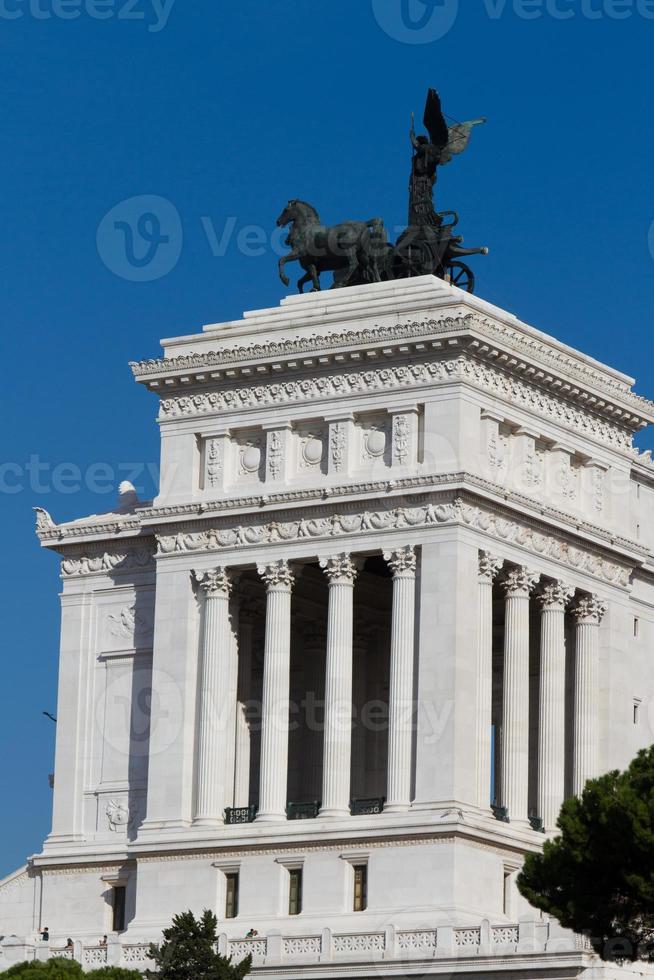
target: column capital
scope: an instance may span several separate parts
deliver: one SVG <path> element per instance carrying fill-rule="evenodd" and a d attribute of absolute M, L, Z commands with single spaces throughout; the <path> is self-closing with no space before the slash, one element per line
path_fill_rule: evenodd
<path fill-rule="evenodd" d="M 521 597 L 528 598 L 540 578 L 541 573 L 531 570 L 524 566 L 518 566 L 509 570 L 504 577 L 503 584 L 507 598 Z"/>
<path fill-rule="evenodd" d="M 320 566 L 326 574 L 330 585 L 339 584 L 353 585 L 358 573 L 358 564 L 347 552 L 324 559 L 320 559 Z"/>
<path fill-rule="evenodd" d="M 561 581 L 553 581 L 545 584 L 539 593 L 538 600 L 543 611 L 564 611 L 568 603 L 575 593 L 575 588 Z"/>
<path fill-rule="evenodd" d="M 488 551 L 480 550 L 478 555 L 479 569 L 479 576 L 480 580 L 492 583 L 497 576 L 503 566 L 504 560 Z"/>
<path fill-rule="evenodd" d="M 213 569 L 205 570 L 194 570 L 192 573 L 193 579 L 206 598 L 229 598 L 233 587 L 233 582 L 229 572 L 226 568 L 221 566 Z"/>
<path fill-rule="evenodd" d="M 572 612 L 577 624 L 586 624 L 599 626 L 606 612 L 607 606 L 597 595 L 588 595 L 580 598 L 572 609 Z"/>
<path fill-rule="evenodd" d="M 295 580 L 294 574 L 291 570 L 288 561 L 281 560 L 267 565 L 263 564 L 258 564 L 257 569 L 258 573 L 263 580 L 269 590 L 287 591 L 291 590 Z"/>
<path fill-rule="evenodd" d="M 407 546 L 393 551 L 384 551 L 382 556 L 392 571 L 395 578 L 400 577 L 409 578 L 415 577 L 417 561 L 415 547 L 411 546 Z"/>

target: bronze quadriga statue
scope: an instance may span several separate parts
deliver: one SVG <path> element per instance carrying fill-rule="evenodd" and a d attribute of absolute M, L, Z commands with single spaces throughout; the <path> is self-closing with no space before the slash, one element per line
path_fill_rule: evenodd
<path fill-rule="evenodd" d="M 488 254 L 488 249 L 466 249 L 462 247 L 463 237 L 452 234 L 459 220 L 455 211 L 436 212 L 434 205 L 434 191 L 439 169 L 467 148 L 473 128 L 485 122 L 481 119 L 448 127 L 442 111 L 440 99 L 435 90 L 429 89 L 423 120 L 429 136 L 417 136 L 412 123 L 410 136 L 413 149 L 412 170 L 409 189 L 409 212 L 408 227 L 395 244 L 389 243 L 382 219 L 376 218 L 361 222 L 350 221 L 330 227 L 322 225 L 317 210 L 311 205 L 298 199 L 290 200 L 276 222 L 280 226 L 291 226 L 286 243 L 292 251 L 279 261 L 280 277 L 286 286 L 290 283 L 284 267 L 288 262 L 298 261 L 306 273 L 297 283 L 300 293 L 310 281 L 314 292 L 321 289 L 320 277 L 323 272 L 332 272 L 334 276 L 333 288 L 433 274 L 471 292 L 474 288 L 474 273 L 460 258 L 477 254 Z"/>

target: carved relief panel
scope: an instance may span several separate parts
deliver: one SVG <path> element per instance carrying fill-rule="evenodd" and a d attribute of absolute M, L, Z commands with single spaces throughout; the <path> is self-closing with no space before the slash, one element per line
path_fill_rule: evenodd
<path fill-rule="evenodd" d="M 356 442 L 357 448 L 355 464 L 358 469 L 374 469 L 392 466 L 392 442 L 391 419 L 387 413 L 378 413 L 358 416 L 355 421 L 356 429 Z"/>
<path fill-rule="evenodd" d="M 329 433 L 327 424 L 318 422 L 313 424 L 299 424 L 294 433 L 295 463 L 295 470 L 300 477 L 312 475 L 319 476 L 328 472 L 328 454 Z"/>

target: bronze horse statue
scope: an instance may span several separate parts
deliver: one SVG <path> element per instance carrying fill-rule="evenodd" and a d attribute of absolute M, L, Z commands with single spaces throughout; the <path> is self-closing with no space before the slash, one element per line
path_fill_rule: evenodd
<path fill-rule="evenodd" d="M 281 258 L 279 264 L 279 274 L 284 285 L 289 286 L 289 279 L 285 272 L 286 262 L 298 261 L 306 273 L 298 282 L 299 293 L 303 293 L 305 284 L 312 281 L 312 291 L 321 291 L 320 276 L 322 272 L 334 271 L 334 289 L 364 282 L 380 282 L 380 274 L 377 259 L 384 249 L 386 238 L 382 219 L 376 218 L 366 222 L 347 222 L 330 227 L 322 225 L 317 211 L 310 204 L 293 198 L 287 205 L 277 220 L 278 227 L 291 226 L 286 244 L 292 249 L 291 253 Z"/>

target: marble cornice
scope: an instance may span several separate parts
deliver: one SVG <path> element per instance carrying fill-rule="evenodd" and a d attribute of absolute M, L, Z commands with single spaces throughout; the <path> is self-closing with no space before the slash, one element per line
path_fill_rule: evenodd
<path fill-rule="evenodd" d="M 145 509 L 139 512 L 140 536 L 134 540 L 132 527 L 124 537 L 107 540 L 96 521 L 85 526 L 86 538 L 82 537 L 83 524 L 75 524 L 73 537 L 67 537 L 67 528 L 54 526 L 38 532 L 43 545 L 64 555 L 62 570 L 64 576 L 151 569 L 156 536 L 160 557 L 187 551 L 238 549 L 307 538 L 330 538 L 347 534 L 426 527 L 444 523 L 469 525 L 501 541 L 511 541 L 532 551 L 626 588 L 631 574 L 652 559 L 648 551 L 639 543 L 611 534 L 605 530 L 471 474 L 453 473 L 333 487 L 328 494 L 318 489 L 208 503 Z M 433 508 L 453 505 L 457 500 L 461 507 L 452 514 L 438 516 Z M 186 548 L 179 541 L 197 535 L 198 545 Z M 416 514 L 416 507 L 432 508 L 423 515 Z M 342 517 L 351 528 L 338 528 Z M 385 516 L 392 511 L 396 516 L 393 522 Z M 361 519 L 357 528 L 350 519 Z M 557 542 L 548 548 L 546 541 Z"/>
<path fill-rule="evenodd" d="M 646 423 L 640 416 L 631 418 L 625 410 L 602 401 L 585 402 L 579 390 L 555 382 L 548 388 L 545 378 L 512 372 L 509 362 L 498 362 L 487 348 L 485 356 L 465 350 L 458 338 L 449 338 L 443 351 L 427 353 L 418 350 L 415 356 L 407 357 L 408 344 L 401 345 L 402 355 L 393 359 L 391 349 L 383 348 L 384 359 L 348 363 L 336 370 L 309 370 L 298 362 L 295 376 L 278 378 L 268 375 L 241 379 L 234 383 L 210 383 L 206 377 L 202 386 L 168 393 L 160 402 L 159 422 L 212 419 L 219 415 L 226 427 L 235 413 L 240 426 L 248 413 L 287 405 L 315 411 L 319 404 L 369 395 L 387 395 L 391 391 L 410 394 L 413 399 L 421 389 L 433 390 L 435 386 L 459 384 L 500 399 L 510 406 L 541 416 L 559 426 L 624 454 L 632 454 L 633 432 Z"/>
<path fill-rule="evenodd" d="M 518 376 L 539 387 L 552 391 L 558 398 L 578 404 L 600 416 L 608 417 L 629 431 L 634 431 L 654 421 L 654 404 L 631 391 L 627 384 L 578 357 L 566 353 L 544 340 L 477 314 L 468 314 L 327 334 L 250 344 L 240 347 L 130 363 L 135 378 L 166 398 L 168 393 L 182 389 L 195 389 L 247 379 L 251 380 L 296 373 L 300 369 L 325 369 L 364 362 L 373 363 L 378 358 L 387 361 L 431 352 L 449 352 L 452 341 L 481 361 L 493 362 L 509 374 Z"/>
<path fill-rule="evenodd" d="M 42 545 L 70 557 L 102 558 L 105 552 L 123 554 L 153 548 L 153 535 L 184 533 L 205 529 L 241 527 L 236 518 L 241 517 L 249 527 L 291 519 L 310 521 L 327 507 L 329 512 L 364 513 L 366 507 L 379 504 L 381 497 L 387 503 L 412 503 L 431 491 L 433 495 L 446 491 L 468 493 L 471 503 L 480 502 L 500 518 L 510 519 L 515 514 L 544 534 L 550 533 L 548 521 L 558 524 L 555 533 L 577 543 L 586 549 L 599 549 L 633 567 L 653 559 L 643 544 L 613 534 L 598 526 L 472 474 L 459 472 L 402 478 L 389 481 L 368 481 L 325 488 L 289 490 L 274 494 L 258 495 L 159 508 L 149 507 L 124 520 L 125 533 L 117 534 L 114 519 L 109 523 L 110 531 L 96 521 L 59 526 L 52 522 L 46 526 L 39 520 L 37 533 Z"/>
<path fill-rule="evenodd" d="M 612 554 L 609 559 L 597 548 L 577 536 L 558 529 L 554 530 L 542 521 L 517 513 L 502 505 L 481 499 L 478 495 L 458 488 L 378 501 L 353 502 L 338 509 L 323 504 L 314 514 L 259 515 L 243 524 L 225 520 L 209 522 L 204 530 L 191 522 L 176 531 L 174 526 L 157 535 L 159 561 L 185 554 L 212 554 L 228 551 L 245 551 L 263 546 L 291 544 L 308 540 L 344 542 L 350 536 L 360 539 L 365 534 L 380 534 L 379 547 L 384 547 L 383 534 L 405 532 L 408 544 L 416 543 L 413 536 L 418 531 L 437 526 L 460 526 L 479 531 L 495 540 L 519 547 L 534 557 L 540 556 L 623 589 L 629 589 L 631 576 L 642 560 L 638 557 Z"/>

